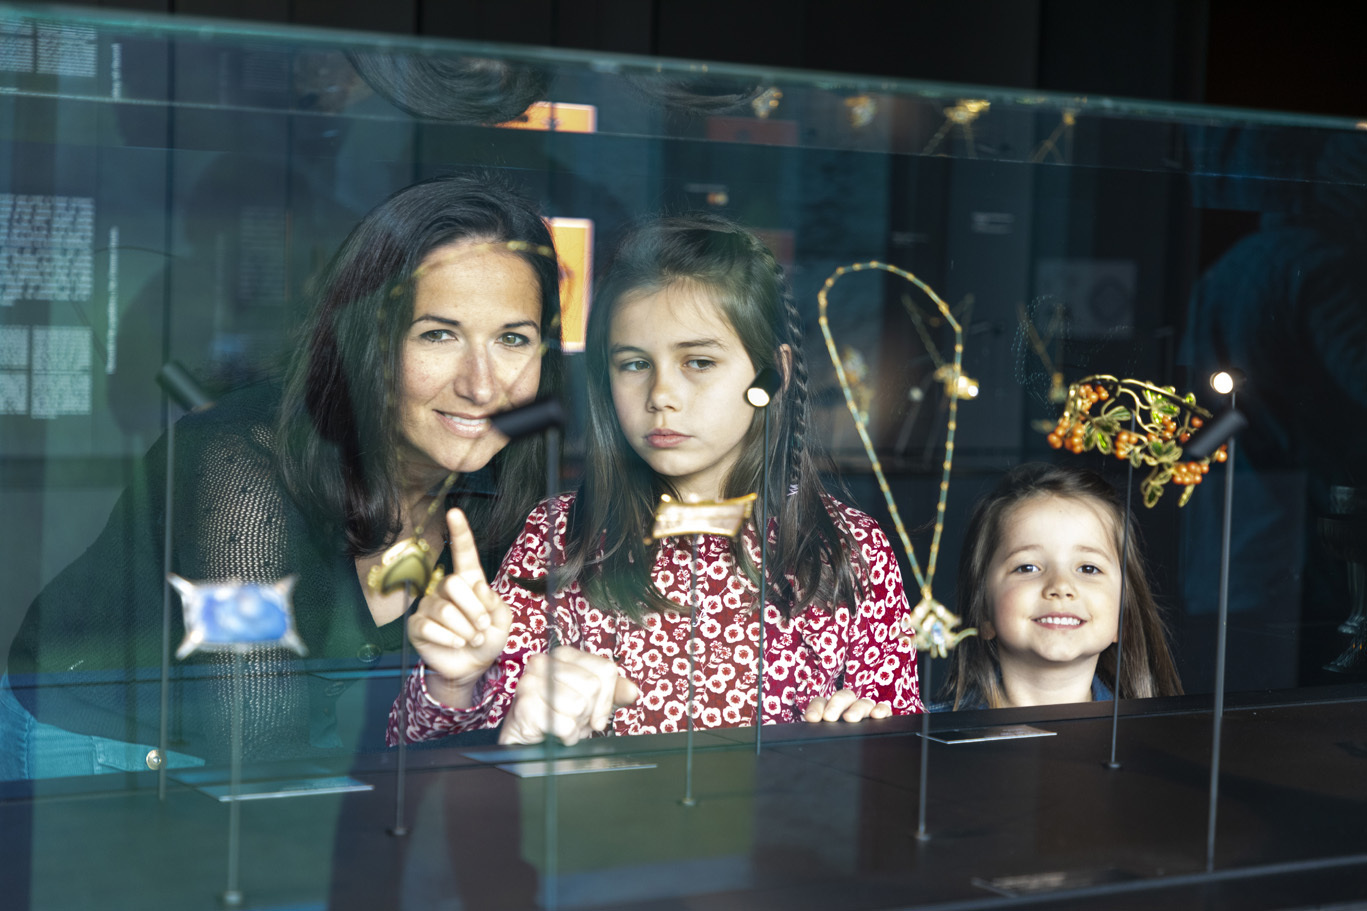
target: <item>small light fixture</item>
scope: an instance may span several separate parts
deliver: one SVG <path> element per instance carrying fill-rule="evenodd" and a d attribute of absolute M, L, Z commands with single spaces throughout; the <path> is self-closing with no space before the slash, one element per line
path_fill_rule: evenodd
<path fill-rule="evenodd" d="M 781 379 L 777 371 L 772 367 L 765 367 L 759 371 L 745 393 L 746 401 L 755 408 L 763 408 L 769 405 L 773 396 L 781 386 Z"/>
<path fill-rule="evenodd" d="M 1241 385 L 1245 378 L 1243 372 L 1234 367 L 1226 370 L 1220 370 L 1210 376 L 1210 384 L 1214 391 L 1222 395 L 1228 395 Z"/>
<path fill-rule="evenodd" d="M 509 439 L 513 440 L 536 433 L 551 427 L 562 427 L 565 422 L 565 414 L 558 399 L 545 399 L 492 415 L 490 421 L 493 427 Z"/>
<path fill-rule="evenodd" d="M 1232 408 L 1228 408 L 1213 416 L 1190 440 L 1182 449 L 1181 456 L 1182 460 L 1197 461 L 1214 456 L 1216 451 L 1236 434 L 1248 425 L 1248 421 L 1241 412 Z"/>

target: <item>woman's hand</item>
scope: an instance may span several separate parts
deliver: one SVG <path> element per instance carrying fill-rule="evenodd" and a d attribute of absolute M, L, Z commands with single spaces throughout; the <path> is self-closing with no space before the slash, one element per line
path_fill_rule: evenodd
<path fill-rule="evenodd" d="M 428 669 L 426 683 L 429 694 L 438 701 L 453 708 L 468 708 L 473 702 L 475 685 L 502 652 L 507 642 L 512 620 L 511 610 L 486 581 L 480 561 L 474 536 L 462 511 L 452 508 L 446 514 L 453 571 L 442 579 L 433 594 L 423 597 L 407 625 L 409 637 Z"/>
<path fill-rule="evenodd" d="M 891 704 L 885 701 L 875 703 L 872 699 L 861 698 L 851 689 L 840 689 L 828 699 L 820 697 L 813 699 L 803 717 L 806 722 L 832 721 L 859 722 L 867 718 L 878 719 L 890 717 L 892 713 Z"/>
<path fill-rule="evenodd" d="M 542 742 L 548 734 L 555 734 L 565 745 L 573 745 L 594 731 L 603 731 L 609 726 L 616 708 L 633 704 L 640 696 L 639 688 L 631 681 L 620 675 L 617 665 L 608 659 L 568 646 L 558 646 L 549 656 L 543 653 L 532 654 L 518 683 L 515 696 L 499 738 L 500 744 L 532 744 Z"/>

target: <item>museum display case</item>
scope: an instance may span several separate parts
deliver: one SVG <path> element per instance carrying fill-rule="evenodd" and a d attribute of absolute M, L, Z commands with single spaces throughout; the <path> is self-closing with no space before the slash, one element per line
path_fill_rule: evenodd
<path fill-rule="evenodd" d="M 1294 907 L 1359 899 L 1367 858 L 1367 458 L 1367 121 L 522 47 L 0 4 L 0 643 L 7 646 L 0 795 L 5 907 L 544 908 L 1098 906 Z M 891 634 L 918 645 L 920 698 L 942 711 L 860 721 L 727 726 L 675 717 L 665 731 L 512 748 L 484 729 L 397 748 L 384 743 L 390 710 L 417 656 L 394 623 L 339 622 L 352 603 L 325 586 L 362 583 L 336 540 L 309 539 L 317 573 L 278 554 L 252 579 L 189 554 L 279 538 L 291 517 L 234 512 L 261 492 L 233 474 L 237 438 L 204 435 L 230 409 L 272 408 L 292 359 L 324 331 L 307 319 L 351 230 L 392 194 L 430 178 L 471 174 L 535 202 L 556 248 L 492 238 L 559 281 L 560 314 L 537 353 L 563 365 L 563 383 L 542 382 L 521 438 L 539 458 L 533 498 L 578 489 L 593 455 L 587 322 L 617 244 L 632 226 L 683 213 L 723 216 L 754 232 L 782 267 L 800 323 L 814 441 L 827 450 L 826 486 L 882 527 L 916 613 Z M 1100 471 L 1126 502 L 1166 629 L 1181 692 L 1043 707 L 953 710 L 942 689 L 963 634 L 955 580 L 973 504 L 1013 466 L 1040 461 Z M 218 584 L 282 625 L 268 636 L 215 613 Z M 503 496 L 496 474 L 467 472 L 452 496 Z M 421 269 L 373 292 L 408 302 Z M 788 668 L 755 664 L 749 697 Z M 686 554 L 703 536 L 687 523 L 669 532 Z M 190 523 L 222 529 L 222 540 L 188 542 Z M 671 657 L 693 681 L 694 638 Z M 780 510 L 763 490 L 758 515 Z"/>

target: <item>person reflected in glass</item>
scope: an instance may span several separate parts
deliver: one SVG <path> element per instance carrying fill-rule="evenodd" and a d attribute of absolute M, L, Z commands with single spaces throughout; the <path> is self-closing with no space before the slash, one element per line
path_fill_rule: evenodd
<path fill-rule="evenodd" d="M 420 526 L 432 552 L 443 552 L 444 510 L 454 507 L 477 560 L 496 568 L 536 500 L 546 454 L 539 438 L 509 443 L 491 424 L 489 416 L 559 390 L 558 267 L 547 225 L 531 203 L 489 176 L 434 178 L 399 191 L 367 215 L 347 237 L 318 283 L 315 304 L 281 378 L 227 394 L 209 409 L 189 414 L 176 424 L 172 570 L 188 579 L 271 583 L 294 574 L 293 613 L 309 658 L 258 648 L 246 658 L 245 758 L 284 758 L 354 750 L 365 719 L 339 718 L 338 699 L 358 675 L 395 660 L 410 599 L 402 588 L 380 596 L 365 581 L 384 550 Z M 17 778 L 144 768 L 147 750 L 158 742 L 164 521 L 167 446 L 164 438 L 151 451 L 94 545 L 44 589 L 30 609 L 9 654 L 8 678 L 34 682 L 3 694 L 5 777 Z M 173 765 L 225 759 L 228 739 L 227 654 L 199 652 L 177 668 Z M 185 636 L 179 606 L 172 610 L 171 647 Z M 372 735 L 382 749 L 382 709 Z M 99 680 L 72 677 L 69 671 L 94 672 Z"/>
<path fill-rule="evenodd" d="M 764 723 L 862 720 L 921 711 L 914 648 L 898 624 L 909 612 L 898 565 L 886 535 L 870 517 L 830 496 L 821 484 L 819 448 L 809 426 L 808 376 L 800 345 L 801 323 L 776 260 L 753 233 L 716 216 L 689 216 L 651 222 L 626 237 L 596 297 L 587 332 L 588 414 L 585 475 L 578 493 L 559 496 L 533 510 L 491 587 L 476 575 L 476 560 L 456 558 L 458 580 L 444 587 L 448 602 L 424 601 L 408 624 L 423 661 L 407 686 L 409 741 L 502 723 L 501 743 L 531 743 L 553 733 L 568 744 L 608 728 L 621 735 L 681 731 L 688 727 L 690 648 L 695 662 L 692 725 L 698 729 L 755 724 L 762 690 Z M 738 543 L 722 536 L 703 536 L 694 556 L 693 535 L 646 541 L 662 493 L 686 502 L 738 497 L 760 490 L 766 459 L 770 470 L 766 598 L 758 609 L 760 548 L 755 518 L 746 522 Z M 782 384 L 768 407 L 771 426 L 766 452 L 763 415 L 744 394 L 765 367 L 778 371 Z M 548 549 L 556 553 L 555 661 L 547 657 L 546 564 Z M 398 740 L 398 703 L 391 713 L 390 741 Z M 690 605 L 697 599 L 696 633 L 690 630 Z M 757 679 L 762 642 L 764 680 Z"/>
<path fill-rule="evenodd" d="M 966 627 L 976 627 L 979 635 L 962 640 L 951 657 L 949 673 L 932 710 L 1020 707 L 1114 699 L 1120 632 L 1122 538 L 1127 520 L 1131 522 L 1125 563 L 1123 657 L 1118 688 L 1121 699 L 1176 695 L 1183 691 L 1167 643 L 1163 621 L 1149 586 L 1135 528 L 1113 488 L 1094 472 L 1032 462 L 1012 469 L 973 509 L 958 570 L 957 607 Z"/>

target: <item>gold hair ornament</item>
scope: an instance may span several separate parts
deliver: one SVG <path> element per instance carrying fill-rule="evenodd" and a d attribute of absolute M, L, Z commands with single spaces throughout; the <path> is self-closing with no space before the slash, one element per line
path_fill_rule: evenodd
<path fill-rule="evenodd" d="M 1059 163 L 1067 163 L 1070 155 L 1059 150 L 1058 145 L 1061 140 L 1070 149 L 1076 123 L 1077 111 L 1070 108 L 1066 108 L 1061 112 L 1060 121 L 1049 137 L 1044 140 L 1032 155 L 1030 160 L 1035 163 L 1044 162 L 1046 158 L 1051 157 Z"/>
<path fill-rule="evenodd" d="M 972 158 L 976 157 L 975 141 L 973 129 L 973 124 L 981 114 L 990 108 L 990 102 L 984 99 L 960 99 L 958 103 L 944 110 L 945 120 L 923 150 L 922 154 L 927 155 L 935 151 L 947 135 L 957 126 L 962 132 L 967 152 L 967 157 Z"/>
<path fill-rule="evenodd" d="M 954 448 L 963 348 L 962 328 L 947 305 L 931 288 L 910 272 L 880 261 L 870 261 L 838 267 L 826 280 L 818 294 L 820 328 L 847 405 L 920 591 L 921 599 L 910 615 L 903 618 L 902 625 L 915 647 L 937 657 L 943 657 L 965 637 L 976 634 L 976 629 L 954 630 L 963 621 L 933 597 L 932 588 L 943 527 Z M 880 270 L 899 276 L 921 289 L 935 304 L 955 332 L 952 367 L 945 385 L 950 404 L 939 497 L 927 566 L 923 574 L 867 429 L 867 421 L 859 406 L 830 329 L 827 316 L 829 291 L 843 275 L 864 270 Z"/>
<path fill-rule="evenodd" d="M 874 119 L 878 111 L 878 104 L 872 96 L 865 94 L 844 98 L 844 104 L 848 111 L 851 126 L 857 129 L 868 126 Z"/>
<path fill-rule="evenodd" d="M 367 576 L 367 584 L 372 592 L 383 595 L 402 587 L 428 594 L 432 594 L 444 576 L 444 569 L 436 563 L 437 557 L 423 536 L 424 527 L 444 501 L 459 475 L 453 471 L 447 475 L 420 521 L 415 524 L 412 535 L 395 543 L 382 555 L 380 563 L 371 568 Z"/>
<path fill-rule="evenodd" d="M 737 498 L 690 502 L 683 502 L 675 500 L 667 494 L 661 496 L 654 515 L 654 525 L 648 542 L 658 541 L 663 538 L 687 535 L 717 535 L 734 538 L 739 534 L 745 521 L 751 516 L 758 493 L 751 493 Z"/>
<path fill-rule="evenodd" d="M 1136 379 L 1121 379 L 1108 375 L 1091 375 L 1069 385 L 1063 413 L 1047 438 L 1050 446 L 1078 453 L 1095 449 L 1139 467 L 1147 465 L 1152 469 L 1140 486 L 1146 508 L 1155 506 L 1169 480 L 1184 487 L 1178 506 L 1185 505 L 1209 468 L 1210 461 L 1223 462 L 1227 457 L 1227 447 L 1222 445 L 1213 455 L 1201 460 L 1182 460 L 1182 447 L 1212 414 L 1196 404 L 1194 394 L 1179 396 L 1173 387 L 1161 387 Z M 1128 429 L 1132 417 L 1135 430 Z"/>
<path fill-rule="evenodd" d="M 751 101 L 751 107 L 756 117 L 760 119 L 767 119 L 779 105 L 783 96 L 783 92 L 775 86 L 766 89 Z"/>

